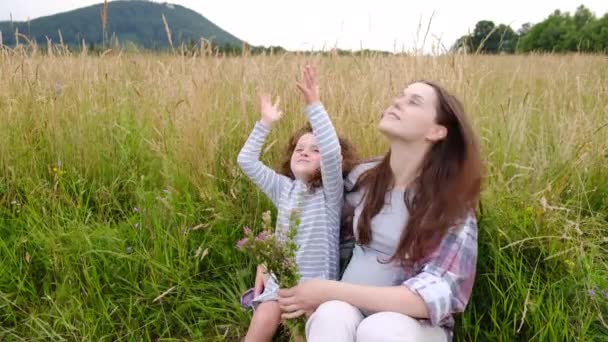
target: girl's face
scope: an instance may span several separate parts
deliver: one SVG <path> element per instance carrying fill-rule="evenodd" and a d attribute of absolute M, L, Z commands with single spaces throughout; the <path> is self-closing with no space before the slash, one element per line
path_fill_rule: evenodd
<path fill-rule="evenodd" d="M 391 106 L 387 108 L 383 114 L 379 124 L 379 130 L 390 139 L 400 140 L 410 142 L 426 141 L 433 142 L 444 138 L 447 132 L 444 126 L 436 124 L 437 110 L 437 95 L 432 87 L 423 83 L 414 83 L 409 86 L 396 98 Z"/>
<path fill-rule="evenodd" d="M 291 159 L 291 169 L 296 179 L 304 181 L 309 181 L 312 177 L 320 168 L 320 153 L 314 135 L 310 133 L 306 133 L 300 137 L 292 154 Z"/>

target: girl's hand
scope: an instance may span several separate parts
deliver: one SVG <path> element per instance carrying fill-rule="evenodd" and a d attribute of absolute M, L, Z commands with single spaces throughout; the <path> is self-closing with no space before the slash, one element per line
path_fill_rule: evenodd
<path fill-rule="evenodd" d="M 264 290 L 266 281 L 267 281 L 269 276 L 266 271 L 266 268 L 262 265 L 258 265 L 256 273 L 255 283 L 254 290 L 254 298 L 260 295 Z"/>
<path fill-rule="evenodd" d="M 298 88 L 302 94 L 307 105 L 310 105 L 316 102 L 320 101 L 318 80 L 317 77 L 317 71 L 314 66 L 306 65 L 302 72 L 302 80 L 296 84 Z"/>
<path fill-rule="evenodd" d="M 279 109 L 280 98 L 277 98 L 276 102 L 273 106 L 271 98 L 269 94 L 260 94 L 260 99 L 261 123 L 268 128 L 271 129 L 278 120 L 282 117 L 282 113 Z"/>

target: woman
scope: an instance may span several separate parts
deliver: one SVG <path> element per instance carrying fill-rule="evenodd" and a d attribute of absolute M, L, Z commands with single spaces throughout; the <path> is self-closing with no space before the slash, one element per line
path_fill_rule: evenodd
<path fill-rule="evenodd" d="M 473 287 L 477 254 L 477 227 L 474 215 L 479 200 L 482 168 L 476 138 L 459 101 L 438 85 L 424 81 L 410 84 L 381 117 L 379 129 L 390 141 L 390 149 L 382 160 L 358 165 L 350 174 L 346 182 L 347 190 L 353 190 L 347 196 L 347 202 L 354 206 L 353 225 L 357 242 L 352 258 L 340 282 L 324 280 L 312 280 L 280 292 L 279 302 L 285 319 L 312 312 L 307 325 L 307 341 L 451 341 L 454 323 L 453 315 L 464 310 Z"/>

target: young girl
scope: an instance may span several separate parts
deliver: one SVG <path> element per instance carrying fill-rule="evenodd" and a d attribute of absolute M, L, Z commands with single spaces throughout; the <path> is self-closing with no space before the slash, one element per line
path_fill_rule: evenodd
<path fill-rule="evenodd" d="M 343 200 L 343 172 L 347 173 L 355 163 L 353 150 L 346 142 L 339 139 L 325 109 L 319 101 L 319 93 L 315 69 L 307 65 L 303 72 L 303 82 L 297 85 L 303 95 L 307 106 L 305 111 L 311 126 L 300 130 L 291 138 L 288 148 L 288 155 L 279 174 L 263 164 L 259 159 L 265 139 L 274 125 L 282 116 L 277 103 L 273 105 L 268 95 L 261 96 L 261 119 L 256 125 L 238 156 L 238 163 L 244 172 L 273 202 L 278 209 L 276 230 L 284 234 L 289 228 L 289 220 L 292 210 L 301 210 L 300 219 L 296 241 L 299 247 L 295 260 L 303 282 L 312 278 L 333 280 L 337 278 L 340 258 L 338 254 L 340 217 Z M 245 341 L 270 341 L 279 326 L 281 318 L 281 310 L 277 302 L 278 286 L 274 279 L 268 276 L 262 266 L 258 266 L 255 283 L 254 303 L 257 307 L 254 313 Z"/>

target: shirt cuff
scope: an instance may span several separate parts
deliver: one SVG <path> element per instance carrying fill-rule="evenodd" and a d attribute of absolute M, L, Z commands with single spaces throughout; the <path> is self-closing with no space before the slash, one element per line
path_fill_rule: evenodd
<path fill-rule="evenodd" d="M 260 121 L 257 121 L 255 125 L 255 129 L 258 130 L 259 130 L 265 134 L 268 134 L 271 130 L 270 128 L 265 125 Z"/>
<path fill-rule="evenodd" d="M 312 115 L 312 114 L 321 112 L 325 109 L 320 101 L 316 101 L 306 106 L 305 111 L 307 115 Z"/>
<path fill-rule="evenodd" d="M 451 290 L 448 284 L 440 277 L 427 272 L 423 272 L 405 281 L 403 285 L 421 297 L 425 304 L 429 315 L 429 320 L 433 326 L 441 326 L 443 320 L 451 315 L 450 304 Z"/>

